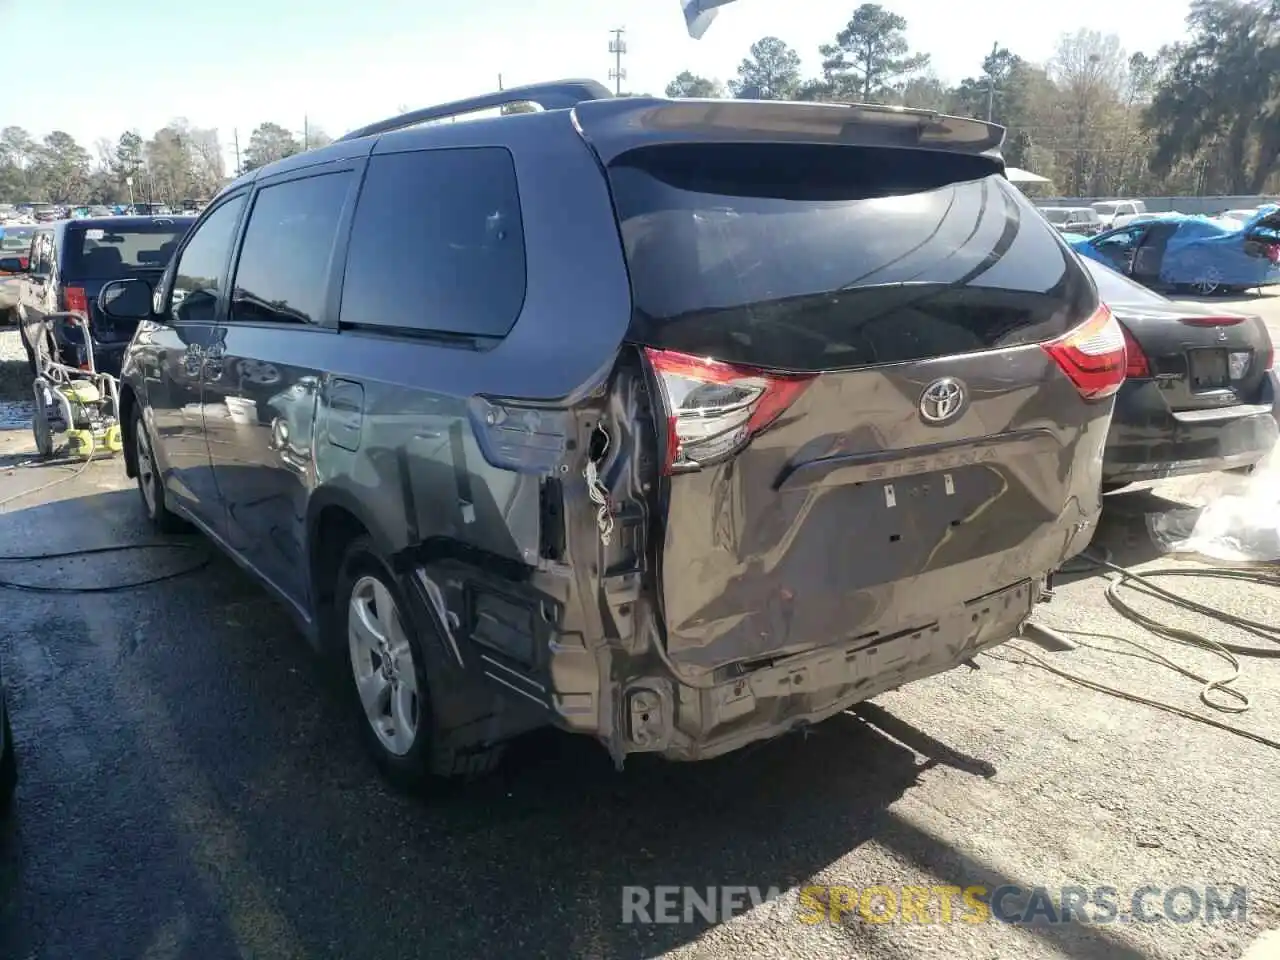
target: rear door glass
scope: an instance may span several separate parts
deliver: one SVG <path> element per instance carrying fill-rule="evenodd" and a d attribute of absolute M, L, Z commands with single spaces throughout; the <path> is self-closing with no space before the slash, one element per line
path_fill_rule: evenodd
<path fill-rule="evenodd" d="M 521 312 L 526 292 L 526 263 L 522 219 L 512 154 L 499 147 L 415 151 L 371 157 L 353 220 L 339 319 L 342 326 L 385 327 L 488 338 L 504 338 Z"/>
<path fill-rule="evenodd" d="M 624 156 L 609 171 L 633 286 L 633 340 L 649 345 L 746 364 L 802 371 L 902 362 L 1041 341 L 1057 336 L 1089 315 L 1097 299 L 1091 282 L 1056 232 L 1018 190 L 997 174 L 985 158 L 915 151 L 785 145 L 705 145 L 646 148 Z"/>
<path fill-rule="evenodd" d="M 103 280 L 122 279 L 138 271 L 162 271 L 185 234 L 188 224 L 171 221 L 156 223 L 115 227 L 109 226 L 68 228 L 66 236 L 65 275 L 72 278 Z"/>

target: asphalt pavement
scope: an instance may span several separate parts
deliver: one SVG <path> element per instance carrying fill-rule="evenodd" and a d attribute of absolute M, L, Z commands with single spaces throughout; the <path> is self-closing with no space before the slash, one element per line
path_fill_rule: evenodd
<path fill-rule="evenodd" d="M 48 594 L 0 588 L 0 661 L 9 695 L 22 779 L 12 822 L 0 831 L 0 957 L 10 960 L 171 958 L 646 957 L 1000 957 L 1041 958 L 1238 957 L 1264 930 L 1280 927 L 1280 757 L 1268 747 L 1078 686 L 1010 656 L 919 683 L 796 736 L 694 766 L 640 758 L 617 773 L 598 744 L 546 731 L 516 742 L 496 775 L 428 801 L 387 789 L 362 754 L 349 702 L 272 600 L 228 561 L 191 536 L 180 547 L 41 562 L 0 562 L 0 579 L 47 586 L 96 588 L 177 574 L 175 579 L 115 592 Z M 1248 888 L 1248 914 L 1222 923 L 868 923 L 852 913 L 836 922 L 804 923 L 800 891 L 809 885 L 1118 887 L 1237 884 Z M 0 556 L 150 542 L 136 494 L 118 463 L 31 465 L 29 431 L 0 417 L 0 498 L 53 484 L 0 510 Z M 624 887 L 727 885 L 783 890 L 781 900 L 726 922 L 623 923 Z M 1064 668 L 1201 712 L 1197 683 L 1103 641 L 1054 658 Z M 1125 565 L 1165 564 L 1149 534 L 1151 517 L 1186 506 L 1173 486 L 1113 496 L 1100 538 Z M 1108 608 L 1097 575 L 1066 582 L 1042 615 L 1053 626 L 1154 641 Z M 1246 661 L 1243 681 L 1255 705 L 1232 723 L 1280 739 L 1280 662 Z M 1260 619 L 1280 618 L 1280 599 L 1261 589 L 1205 585 L 1205 598 Z M 1164 647 L 1162 652 L 1204 674 L 1223 666 L 1206 654 Z M 1280 298 L 1257 301 L 1280 322 Z M 22 379 L 11 363 L 0 382 Z"/>

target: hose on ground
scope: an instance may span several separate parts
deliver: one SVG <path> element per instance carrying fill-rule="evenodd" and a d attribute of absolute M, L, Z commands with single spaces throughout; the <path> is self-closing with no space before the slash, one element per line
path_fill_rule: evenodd
<path fill-rule="evenodd" d="M 0 563 L 27 563 L 122 552 L 154 550 L 190 550 L 200 552 L 203 556 L 191 564 L 180 569 L 135 580 L 112 584 L 88 586 L 69 586 L 46 584 L 34 584 L 0 578 L 0 588 L 36 593 L 55 594 L 100 594 L 117 592 L 169 581 L 192 574 L 208 566 L 211 560 L 208 550 L 195 543 L 180 541 L 159 541 L 115 545 L 21 555 L 0 555 Z"/>
<path fill-rule="evenodd" d="M 1280 568 L 1272 566 L 1230 567 L 1162 568 L 1137 573 L 1114 563 L 1110 553 L 1104 548 L 1085 552 L 1063 568 L 1063 573 L 1086 573 L 1100 569 L 1116 575 L 1107 584 L 1105 596 L 1112 608 L 1126 619 L 1162 639 L 1209 651 L 1231 666 L 1230 674 L 1215 678 L 1205 677 L 1174 661 L 1147 644 L 1129 638 L 1087 631 L 1054 628 L 1057 633 L 1117 640 L 1141 652 L 1133 655 L 1166 667 L 1201 684 L 1200 699 L 1206 706 L 1223 713 L 1242 714 L 1252 707 L 1249 696 L 1232 686 L 1242 675 L 1241 657 L 1280 659 L 1280 626 L 1248 618 L 1178 595 L 1154 582 L 1157 578 L 1190 577 L 1252 583 L 1257 585 L 1280 587 Z M 987 654 L 996 659 L 1034 665 L 1071 682 L 1093 690 L 1189 719 L 1279 750 L 1280 741 L 1168 703 L 1120 689 L 1060 668 L 1044 657 L 1016 643 L 1009 646 L 1023 659 L 1017 660 L 994 652 Z M 1121 595 L 1126 588 L 1214 620 L 1266 641 L 1269 645 L 1245 644 L 1216 640 L 1188 628 L 1173 626 L 1137 609 Z M 1082 645 L 1110 653 L 1129 653 L 1086 643 Z"/>
<path fill-rule="evenodd" d="M 77 586 L 46 584 L 34 584 L 0 577 L 0 588 L 41 594 L 107 594 L 162 583 L 192 574 L 208 566 L 211 561 L 208 551 L 192 543 L 181 541 L 160 541 L 129 544 L 121 544 L 61 551 L 28 554 L 0 555 L 0 563 L 31 563 L 113 553 L 154 550 L 198 550 L 204 554 L 199 560 L 181 569 L 130 581 L 105 585 Z M 46 491 L 55 486 L 72 481 L 82 476 L 96 460 L 87 456 L 75 469 L 66 471 L 54 479 L 0 499 L 0 510 L 18 500 Z M 32 466 L 40 461 L 31 461 Z"/>

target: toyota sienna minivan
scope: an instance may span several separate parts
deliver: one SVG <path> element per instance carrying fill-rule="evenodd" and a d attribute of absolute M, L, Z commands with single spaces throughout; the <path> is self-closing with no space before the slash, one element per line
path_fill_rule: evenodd
<path fill-rule="evenodd" d="M 392 118 L 237 178 L 202 213 L 158 282 L 118 280 L 100 295 L 106 314 L 141 321 L 124 362 L 121 402 L 129 472 L 155 525 L 194 524 L 287 604 L 308 637 L 348 674 L 352 705 L 374 758 L 397 781 L 483 771 L 513 735 L 547 724 L 599 739 L 618 763 L 641 751 L 697 761 L 822 720 L 864 699 L 958 665 L 1018 634 L 1056 568 L 1087 545 L 1099 515 L 1102 451 L 1126 360 L 1122 335 L 1074 253 L 1004 175 L 999 126 L 918 111 L 864 105 L 611 97 L 598 83 L 574 80 L 508 91 Z M 455 123 L 427 123 L 519 101 L 540 109 Z"/>

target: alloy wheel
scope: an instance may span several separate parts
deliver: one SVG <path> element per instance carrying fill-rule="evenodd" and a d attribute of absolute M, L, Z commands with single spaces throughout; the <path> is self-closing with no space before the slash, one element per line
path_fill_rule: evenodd
<path fill-rule="evenodd" d="M 414 745 L 420 720 L 420 701 L 414 655 L 396 603 L 385 584 L 375 577 L 363 576 L 353 586 L 348 611 L 348 640 L 350 660 L 357 692 L 367 720 L 382 746 L 394 756 L 405 756 Z"/>
<path fill-rule="evenodd" d="M 135 428 L 138 479 L 139 487 L 149 514 L 154 517 L 156 513 L 157 496 L 156 487 L 156 471 L 148 434 L 144 423 L 139 419 Z"/>

